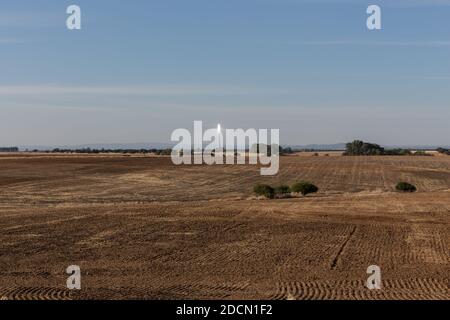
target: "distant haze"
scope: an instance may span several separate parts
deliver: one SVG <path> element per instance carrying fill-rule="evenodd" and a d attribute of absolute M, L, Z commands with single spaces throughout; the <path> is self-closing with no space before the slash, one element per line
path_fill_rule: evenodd
<path fill-rule="evenodd" d="M 146 149 L 162 149 L 171 148 L 176 144 L 172 143 L 120 143 L 104 144 L 99 143 L 95 144 L 71 145 L 55 145 L 51 146 L 37 145 L 29 145 L 19 146 L 20 151 L 30 150 L 49 151 L 57 148 L 62 149 L 69 149 L 73 150 L 78 149 L 87 149 L 87 148 L 100 150 L 105 149 L 115 150 L 120 149 L 129 149 L 133 150 Z M 303 150 L 307 149 L 312 150 L 327 150 L 329 151 L 334 150 L 338 151 L 341 150 L 345 150 L 345 143 L 339 143 L 337 144 L 321 144 L 299 145 L 281 145 L 284 147 L 290 147 L 297 150 Z M 418 149 L 422 149 L 433 150 L 440 147 L 446 148 L 450 148 L 450 145 L 391 145 L 393 146 L 383 145 L 383 147 L 390 149 L 395 148 Z"/>

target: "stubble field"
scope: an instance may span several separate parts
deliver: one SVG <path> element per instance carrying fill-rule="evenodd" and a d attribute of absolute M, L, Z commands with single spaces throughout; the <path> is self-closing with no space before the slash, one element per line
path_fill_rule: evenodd
<path fill-rule="evenodd" d="M 258 167 L 249 165 L 219 166 L 174 166 L 169 157 L 106 155 L 50 155 L 2 154 L 0 161 L 0 299 L 449 299 L 450 183 L 450 156 L 354 157 L 311 155 L 281 157 L 280 173 L 273 177 L 260 177 Z M 302 198 L 270 200 L 254 199 L 252 189 L 256 183 L 289 184 L 299 180 L 309 180 L 320 188 L 319 193 Z M 368 265 L 379 265 L 382 272 L 382 290 L 370 290 L 365 287 Z M 82 290 L 66 289 L 66 267 L 79 264 L 82 274 Z M 401 194 L 394 191 L 395 183 L 403 180 L 416 184 L 418 193 Z"/>

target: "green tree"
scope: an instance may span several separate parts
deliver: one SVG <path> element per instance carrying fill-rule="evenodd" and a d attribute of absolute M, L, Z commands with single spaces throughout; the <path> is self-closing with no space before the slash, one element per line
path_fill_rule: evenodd
<path fill-rule="evenodd" d="M 290 193 L 291 191 L 289 186 L 285 185 L 279 185 L 281 186 L 277 186 L 274 190 L 276 195 L 286 195 Z"/>
<path fill-rule="evenodd" d="M 265 196 L 265 197 L 270 199 L 274 198 L 275 194 L 275 190 L 271 186 L 264 184 L 259 184 L 255 186 L 254 187 L 254 193 L 261 196 Z"/>
<path fill-rule="evenodd" d="M 301 181 L 294 184 L 290 188 L 292 192 L 300 193 L 304 196 L 308 195 L 306 194 L 314 193 L 318 192 L 319 188 L 313 184 L 309 182 L 305 181 Z"/>
<path fill-rule="evenodd" d="M 404 192 L 414 192 L 418 189 L 415 186 L 409 183 L 405 182 L 400 182 L 395 186 L 396 190 Z"/>
<path fill-rule="evenodd" d="M 353 142 L 349 143 L 346 144 L 346 150 L 343 155 L 350 155 L 348 156 L 357 155 L 381 155 L 385 153 L 385 149 L 380 146 L 376 144 L 371 143 L 367 143 L 360 140 L 354 140 Z"/>

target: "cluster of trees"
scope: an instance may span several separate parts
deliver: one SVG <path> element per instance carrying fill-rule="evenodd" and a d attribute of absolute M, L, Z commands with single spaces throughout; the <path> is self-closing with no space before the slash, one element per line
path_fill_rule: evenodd
<path fill-rule="evenodd" d="M 450 155 L 450 149 L 441 148 L 437 148 L 437 151 L 442 154 Z"/>
<path fill-rule="evenodd" d="M 291 193 L 302 194 L 304 197 L 308 194 L 318 192 L 318 187 L 311 183 L 306 181 L 301 181 L 296 183 L 291 186 L 283 185 L 278 186 L 274 188 L 269 185 L 265 184 L 259 184 L 254 187 L 254 193 L 260 196 L 264 196 L 269 199 L 278 198 L 285 198 L 291 196 Z"/>
<path fill-rule="evenodd" d="M 429 155 L 424 151 L 421 150 L 413 152 L 411 150 L 407 149 L 398 148 L 394 149 L 386 149 L 377 144 L 372 143 L 368 143 L 360 140 L 354 140 L 354 141 L 346 144 L 346 149 L 344 155 L 352 156 L 367 155 L 365 156 L 374 155 L 393 155 L 397 156 L 410 155 L 422 156 Z"/>
<path fill-rule="evenodd" d="M 284 148 L 280 146 L 280 155 L 288 154 L 292 154 L 296 152 L 295 150 L 294 150 L 290 147 L 288 147 Z"/>
<path fill-rule="evenodd" d="M 293 184 L 292 186 L 282 185 L 275 187 L 265 184 L 258 184 L 254 186 L 254 193 L 259 196 L 263 196 L 269 199 L 280 198 L 284 198 L 291 197 L 292 193 L 299 194 L 306 196 L 307 194 L 314 193 L 318 192 L 319 188 L 313 184 L 309 182 L 305 181 L 301 181 Z M 395 185 L 395 189 L 400 192 L 407 192 L 411 193 L 417 191 L 417 187 L 411 183 L 405 182 L 399 182 Z"/>
<path fill-rule="evenodd" d="M 19 148 L 17 147 L 0 147 L 0 152 L 19 152 Z"/>
<path fill-rule="evenodd" d="M 348 156 L 357 155 L 381 155 L 385 153 L 385 149 L 379 145 L 378 144 L 368 143 L 364 142 L 360 140 L 354 140 L 354 141 L 346 144 L 346 150 L 343 155 L 350 155 Z"/>

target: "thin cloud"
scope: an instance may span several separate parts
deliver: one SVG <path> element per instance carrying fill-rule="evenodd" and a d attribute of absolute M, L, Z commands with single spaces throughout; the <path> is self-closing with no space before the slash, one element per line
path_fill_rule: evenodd
<path fill-rule="evenodd" d="M 357 46 L 385 46 L 424 47 L 431 47 L 450 46 L 450 41 L 445 40 L 429 41 L 369 41 L 347 40 L 325 40 L 323 41 L 309 41 L 289 42 L 290 45 L 307 46 L 344 46 L 348 45 Z"/>
<path fill-rule="evenodd" d="M 393 6 L 406 6 L 410 7 L 415 6 L 450 6 L 450 0 L 381 0 L 380 5 Z"/>
<path fill-rule="evenodd" d="M 276 0 L 266 0 L 263 2 L 270 3 L 274 3 L 279 4 L 284 3 L 296 5 L 321 5 L 325 4 L 336 5 L 362 5 L 377 4 L 384 7 L 420 7 L 418 6 L 435 7 L 450 6 L 450 0 L 377 0 L 375 4 L 374 1 L 364 0 L 282 0 L 284 1 Z"/>
<path fill-rule="evenodd" d="M 414 79 L 433 80 L 450 80 L 450 76 L 423 76 L 421 77 L 410 77 Z"/>
<path fill-rule="evenodd" d="M 0 44 L 13 44 L 24 43 L 25 41 L 21 39 L 2 38 L 0 38 Z"/>
<path fill-rule="evenodd" d="M 64 14 L 61 19 L 61 14 L 45 12 L 0 12 L 0 27 L 19 28 L 30 28 L 51 27 L 55 27 L 59 26 L 64 25 Z"/>
<path fill-rule="evenodd" d="M 77 95 L 81 94 L 90 95 L 115 95 L 160 96 L 178 96 L 201 95 L 235 95 L 258 94 L 281 94 L 286 93 L 286 90 L 278 89 L 269 89 L 247 88 L 231 86 L 226 86 L 200 85 L 196 86 L 172 85 L 142 85 L 130 86 L 126 85 L 116 86 L 70 86 L 48 85 L 29 85 L 27 86 L 0 86 L 0 96 L 13 96 L 36 95 Z"/>

